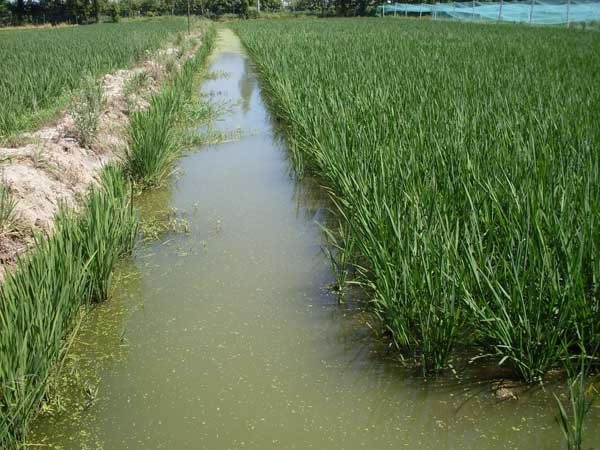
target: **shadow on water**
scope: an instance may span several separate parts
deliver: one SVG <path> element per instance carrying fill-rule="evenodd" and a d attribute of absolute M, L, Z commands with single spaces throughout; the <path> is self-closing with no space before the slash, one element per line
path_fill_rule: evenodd
<path fill-rule="evenodd" d="M 74 359 L 89 365 L 94 392 L 85 394 L 81 383 L 66 387 L 63 398 L 76 398 L 69 407 L 37 421 L 31 442 L 63 448 L 151 449 L 375 449 L 396 448 L 453 449 L 558 448 L 562 438 L 554 422 L 554 402 L 549 392 L 536 388 L 518 401 L 498 402 L 491 394 L 489 384 L 471 370 L 425 382 L 401 365 L 386 340 L 373 338 L 373 319 L 356 298 L 338 306 L 337 296 L 326 288 L 334 279 L 322 247 L 326 241 L 317 222 L 327 222 L 330 210 L 323 192 L 313 179 L 294 180 L 285 147 L 264 104 L 254 70 L 234 34 L 222 29 L 217 49 L 211 59 L 211 71 L 229 74 L 205 81 L 202 92 L 236 106 L 215 125 L 217 130 L 244 129 L 240 140 L 214 145 L 188 155 L 180 161 L 181 176 L 168 188 L 146 195 L 139 205 L 144 217 L 175 217 L 186 223 L 185 229 L 167 227 L 153 239 L 139 244 L 132 259 L 121 267 L 112 300 L 92 312 L 73 348 Z"/>

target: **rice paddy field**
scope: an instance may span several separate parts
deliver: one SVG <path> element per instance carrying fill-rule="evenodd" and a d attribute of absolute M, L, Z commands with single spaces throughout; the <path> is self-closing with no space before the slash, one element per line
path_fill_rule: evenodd
<path fill-rule="evenodd" d="M 233 25 L 256 64 L 273 110 L 281 118 L 297 172 L 315 174 L 329 190 L 340 221 L 329 229 L 340 287 L 350 280 L 366 287 L 379 318 L 404 357 L 428 373 L 448 367 L 459 353 L 484 358 L 508 368 L 526 383 L 540 380 L 552 369 L 597 364 L 596 353 L 600 344 L 599 263 L 600 227 L 600 37 L 599 33 L 514 26 L 496 26 L 379 19 L 354 19 L 242 22 Z"/>
<path fill-rule="evenodd" d="M 96 77 L 142 60 L 148 52 L 157 49 L 169 35 L 187 29 L 187 22 L 182 17 L 147 20 L 134 20 L 121 23 L 49 29 L 2 30 L 0 36 L 0 101 L 2 107 L 0 114 L 0 138 L 39 124 L 50 116 L 60 102 L 66 100 L 88 74 Z"/>
<path fill-rule="evenodd" d="M 48 442 L 85 442 L 95 428 L 108 447 L 225 448 L 249 444 L 249 448 L 315 447 L 384 448 L 419 444 L 426 448 L 481 448 L 529 447 L 530 439 L 556 444 L 561 430 L 570 449 L 581 448 L 585 418 L 596 398 L 600 351 L 600 33 L 580 30 L 371 18 L 235 21 L 218 30 L 206 21 L 198 45 L 178 69 L 165 67 L 164 86 L 149 96 L 147 108 L 130 111 L 120 164 L 106 166 L 76 212 L 61 206 L 52 233 L 33 232 L 34 246 L 0 284 L 0 448 L 43 446 Z M 44 122 L 87 80 L 135 63 L 187 26 L 182 17 L 58 29 L 0 31 L 0 140 Z M 136 303 L 120 330 L 109 330 L 109 323 L 94 324 L 128 352 L 128 361 L 104 372 L 104 380 L 89 386 L 67 357 L 87 308 L 108 299 L 121 288 Z M 146 239 L 134 202 L 143 204 L 145 188 L 154 188 L 174 221 L 181 206 L 186 232 L 170 231 Z M 239 140 L 220 142 L 177 163 L 185 146 L 197 141 L 200 118 L 209 114 L 223 95 L 223 136 L 235 129 Z M 460 423 L 464 402 L 443 389 L 454 383 L 460 390 L 472 371 L 495 391 L 470 395 L 468 426 Z M 60 376 L 71 379 L 75 396 L 85 397 L 72 421 L 61 405 Z M 518 400 L 511 388 L 530 389 L 535 382 L 547 396 L 541 400 L 531 395 L 515 403 L 491 408 L 492 401 Z M 120 278 L 117 262 L 124 257 L 137 270 Z M 534 422 L 524 436 L 513 436 L 527 416 Z M 197 83 L 207 63 L 211 70 L 201 91 Z M 2 188 L 0 210 L 8 206 L 9 186 Z M 568 392 L 555 389 L 557 381 L 569 380 Z M 131 293 L 118 281 L 134 279 Z M 37 435 L 28 440 L 37 415 Z M 362 441 L 377 423 L 377 435 Z M 588 429 L 586 446 L 597 438 Z M 445 420 L 459 425 L 446 430 Z"/>

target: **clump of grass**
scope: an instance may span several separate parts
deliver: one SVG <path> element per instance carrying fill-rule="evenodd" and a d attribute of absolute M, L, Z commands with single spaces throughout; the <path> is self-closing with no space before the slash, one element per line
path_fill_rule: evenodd
<path fill-rule="evenodd" d="M 160 64 L 156 62 L 152 62 L 149 67 L 148 72 L 150 76 L 155 82 L 159 83 L 162 81 L 163 77 L 163 72 L 161 64 Z"/>
<path fill-rule="evenodd" d="M 176 44 L 178 48 L 177 55 L 178 59 L 182 59 L 191 49 L 200 44 L 200 40 L 186 36 L 180 43 Z"/>
<path fill-rule="evenodd" d="M 126 97 L 137 94 L 148 86 L 150 82 L 150 75 L 148 71 L 144 70 L 134 74 L 125 84 L 123 92 Z"/>
<path fill-rule="evenodd" d="M 74 98 L 72 115 L 74 120 L 74 132 L 81 145 L 85 147 L 89 147 L 95 138 L 98 130 L 100 116 L 104 102 L 104 95 L 101 82 L 89 75 L 86 76 L 82 86 Z"/>
<path fill-rule="evenodd" d="M 0 184 L 0 234 L 10 231 L 14 224 L 15 220 L 15 215 L 16 201 L 13 196 L 9 187 L 5 184 Z"/>
<path fill-rule="evenodd" d="M 166 59 L 164 63 L 164 70 L 168 77 L 172 77 L 175 73 L 177 70 L 178 66 L 177 55 L 170 54 Z"/>
<path fill-rule="evenodd" d="M 144 97 L 145 91 L 149 86 L 152 78 L 151 69 L 149 70 L 144 70 L 136 73 L 125 83 L 123 92 L 127 105 L 128 111 L 131 113 L 137 110 L 140 104 L 140 100 Z"/>
<path fill-rule="evenodd" d="M 84 208 L 79 214 L 61 207 L 56 219 L 53 233 L 50 237 L 37 233 L 35 237 L 35 247 L 19 262 L 15 272 L 8 272 L 0 288 L 0 376 L 0 447 L 8 449 L 16 447 L 25 438 L 29 423 L 44 398 L 48 379 L 61 353 L 65 337 L 70 333 L 77 313 L 82 305 L 103 300 L 107 296 L 112 271 L 118 257 L 132 250 L 137 228 L 122 172 L 118 168 L 110 167 L 103 172 L 100 187 L 89 194 Z"/>

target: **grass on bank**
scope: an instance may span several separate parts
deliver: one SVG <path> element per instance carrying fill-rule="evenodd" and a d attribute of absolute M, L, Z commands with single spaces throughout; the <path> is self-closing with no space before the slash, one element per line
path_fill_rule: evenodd
<path fill-rule="evenodd" d="M 128 131 L 129 135 L 129 143 L 126 161 L 126 169 L 129 175 L 142 186 L 155 186 L 161 184 L 172 172 L 175 162 L 179 157 L 186 141 L 186 129 L 190 121 L 196 121 L 201 107 L 204 114 L 209 112 L 201 106 L 195 109 L 189 100 L 193 97 L 194 80 L 212 48 L 215 37 L 215 29 L 211 25 L 203 35 L 203 44 L 194 57 L 186 62 L 181 69 L 164 87 L 161 92 L 153 97 L 148 108 L 142 111 L 134 112 L 131 117 Z"/>
<path fill-rule="evenodd" d="M 15 215 L 14 213 L 16 205 L 16 202 L 11 192 L 9 187 L 3 184 L 0 184 L 0 234 L 9 231 L 13 224 L 15 219 Z"/>
<path fill-rule="evenodd" d="M 561 367 L 565 359 L 583 353 L 590 355 L 600 340 L 600 231 L 600 126 L 600 58 L 600 34 L 570 30 L 387 19 L 336 19 L 320 20 L 238 22 L 231 25 L 240 36 L 258 68 L 272 107 L 285 124 L 295 167 L 315 173 L 330 190 L 341 222 L 335 241 L 352 245 L 344 259 L 357 269 L 358 281 L 371 288 L 373 307 L 404 356 L 418 362 L 425 372 L 444 369 L 459 347 L 483 354 L 513 369 L 516 375 L 529 382 L 540 380 L 549 369 Z"/>
<path fill-rule="evenodd" d="M 102 83 L 87 74 L 82 82 L 82 86 L 74 97 L 71 108 L 74 121 L 74 128 L 75 136 L 83 147 L 89 147 L 92 143 L 97 134 L 100 118 L 105 100 Z"/>

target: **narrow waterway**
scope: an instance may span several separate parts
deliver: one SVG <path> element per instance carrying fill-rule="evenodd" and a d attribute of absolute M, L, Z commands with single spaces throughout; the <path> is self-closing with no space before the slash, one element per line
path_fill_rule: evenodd
<path fill-rule="evenodd" d="M 452 375 L 427 383 L 389 356 L 369 331 L 368 316 L 350 302 L 341 306 L 326 287 L 334 281 L 327 257 L 322 251 L 323 235 L 318 224 L 328 212 L 321 189 L 307 181 L 300 183 L 291 176 L 284 143 L 277 137 L 252 66 L 235 35 L 221 29 L 218 46 L 211 60 L 211 70 L 221 76 L 203 83 L 203 92 L 234 105 L 216 126 L 224 131 L 241 130 L 242 138 L 191 153 L 180 161 L 181 174 L 171 187 L 148 195 L 143 201 L 149 215 L 176 208 L 177 225 L 188 232 L 171 232 L 150 243 L 140 244 L 133 258 L 120 269 L 113 300 L 95 309 L 82 328 L 68 364 L 67 379 L 82 378 L 93 365 L 94 382 L 77 394 L 80 406 L 74 412 L 65 398 L 66 412 L 54 404 L 54 413 L 37 421 L 30 443 L 61 448 L 146 449 L 385 449 L 389 448 L 450 449 L 558 448 L 562 439 L 554 420 L 555 409 L 551 394 L 536 388 L 519 400 L 497 401 L 488 385 Z"/>

